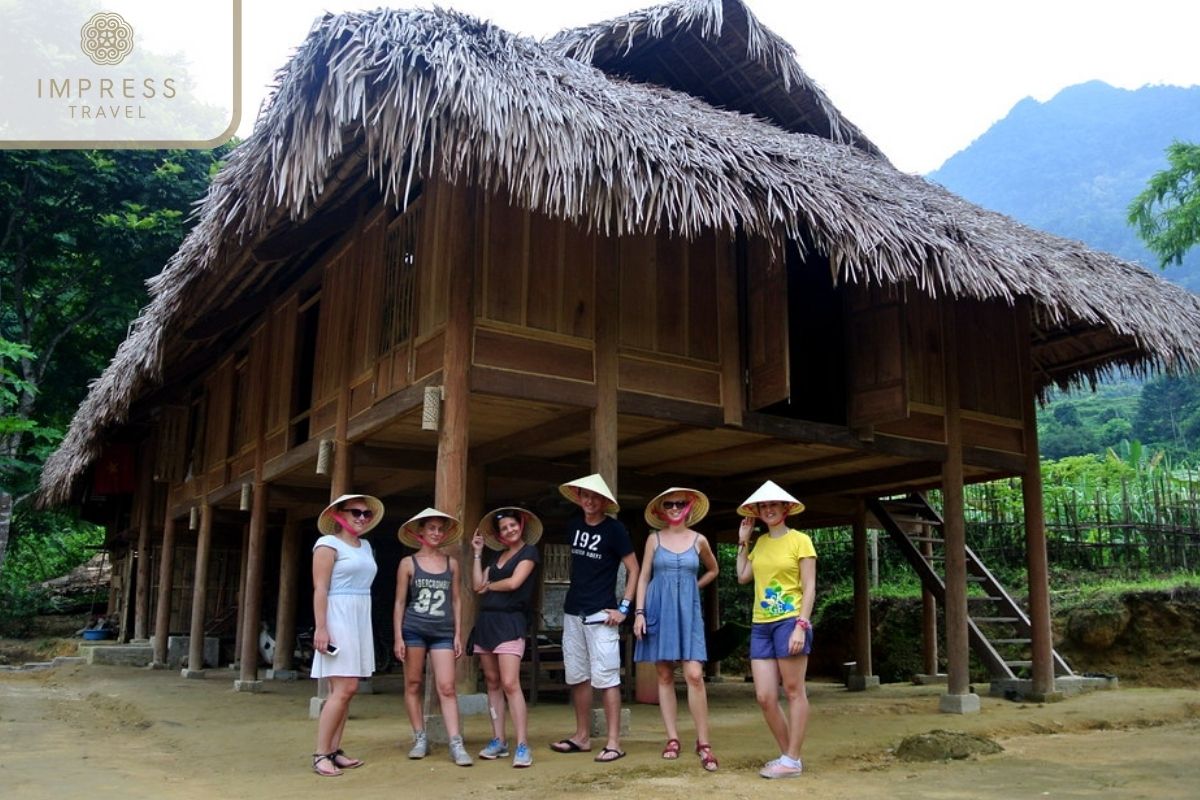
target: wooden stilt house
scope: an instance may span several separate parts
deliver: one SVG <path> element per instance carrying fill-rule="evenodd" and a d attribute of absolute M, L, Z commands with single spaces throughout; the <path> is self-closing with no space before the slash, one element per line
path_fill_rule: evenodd
<path fill-rule="evenodd" d="M 304 609 L 312 519 L 331 497 L 352 489 L 383 497 L 389 511 L 378 541 L 430 501 L 474 524 L 486 507 L 526 502 L 555 523 L 554 485 L 598 470 L 632 510 L 669 485 L 695 486 L 713 499 L 710 536 L 731 540 L 734 507 L 768 476 L 806 500 L 805 525 L 851 523 L 859 555 L 858 673 L 871 677 L 866 598 L 865 529 L 882 526 L 907 541 L 945 612 L 950 708 L 968 692 L 968 646 L 992 647 L 992 674 L 1028 667 L 1031 695 L 1050 696 L 1055 686 L 1034 408 L 1048 386 L 1077 387 L 1119 367 L 1143 371 L 1193 369 L 1200 361 L 1200 305 L 1194 296 L 1131 264 L 1018 224 L 896 169 L 802 72 L 788 45 L 760 24 L 739 0 L 683 0 L 536 42 L 451 11 L 375 11 L 322 18 L 284 71 L 253 135 L 234 152 L 200 208 L 198 225 L 152 285 L 150 303 L 88 396 L 42 478 L 49 503 L 85 502 L 88 471 L 115 444 L 136 447 L 138 475 L 132 495 L 107 499 L 113 535 L 129 542 L 127 636 L 153 637 L 156 659 L 165 660 L 168 633 L 191 633 L 190 665 L 198 670 L 202 635 L 233 605 L 243 681 L 255 680 L 259 622 L 266 614 L 286 642 Z M 980 579 L 963 538 L 962 485 L 1005 476 L 1022 476 L 1027 510 L 1030 584 L 1022 657 L 1000 656 L 968 612 L 967 582 Z M 933 487 L 945 492 L 944 520 L 887 499 Z M 935 537 L 944 551 L 944 569 L 919 554 Z M 291 648 L 280 647 L 274 667 L 286 670 Z"/>

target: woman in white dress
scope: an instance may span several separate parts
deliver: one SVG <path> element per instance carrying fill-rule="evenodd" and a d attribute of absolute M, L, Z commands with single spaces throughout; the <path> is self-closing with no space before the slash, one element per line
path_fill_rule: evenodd
<path fill-rule="evenodd" d="M 378 525 L 385 510 L 377 498 L 359 494 L 345 494 L 333 501 L 318 517 L 318 527 L 322 535 L 313 546 L 314 659 L 310 677 L 327 679 L 329 691 L 319 718 L 316 747 L 311 767 L 316 774 L 326 777 L 340 776 L 343 770 L 361 766 L 364 762 L 346 755 L 340 746 L 350 702 L 357 691 L 360 678 L 370 677 L 374 669 L 374 649 L 371 619 L 371 586 L 377 570 L 371 545 L 361 537 Z"/>

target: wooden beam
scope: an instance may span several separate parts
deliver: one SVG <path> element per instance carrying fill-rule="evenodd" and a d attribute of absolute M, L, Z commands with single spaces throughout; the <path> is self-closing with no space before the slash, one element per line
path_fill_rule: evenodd
<path fill-rule="evenodd" d="M 335 208 L 317 213 L 302 221 L 297 222 L 273 233 L 252 248 L 251 255 L 257 261 L 273 261 L 289 258 L 344 232 L 353 226 L 359 215 L 359 204 L 351 198 Z"/>
<path fill-rule="evenodd" d="M 944 606 L 948 667 L 947 695 L 971 695 L 969 680 L 969 618 L 967 605 L 961 409 L 955 305 L 951 299 L 942 303 L 943 383 L 946 458 L 942 466 L 942 483 L 944 503 L 944 547 L 945 591 Z"/>
<path fill-rule="evenodd" d="M 743 454 L 749 452 L 758 452 L 771 443 L 769 440 L 759 440 L 731 446 L 647 464 L 639 465 L 638 470 L 645 473 L 652 473 L 674 467 L 685 466 L 699 459 L 710 459 Z"/>
<path fill-rule="evenodd" d="M 908 463 L 862 472 L 836 476 L 800 483 L 792 483 L 790 490 L 802 498 L 806 495 L 841 493 L 863 493 L 869 490 L 880 493 L 889 489 L 899 489 L 914 481 L 933 480 L 941 470 L 941 462 L 930 461 Z"/>
<path fill-rule="evenodd" d="M 519 454 L 524 451 L 588 430 L 593 412 L 589 410 L 583 410 L 561 416 L 512 434 L 476 446 L 471 449 L 469 459 L 472 466 L 481 466 L 513 454 Z"/>
<path fill-rule="evenodd" d="M 351 440 L 361 440 L 400 418 L 422 407 L 425 387 L 436 383 L 441 377 L 439 372 L 376 402 L 368 409 L 358 414 L 349 421 L 348 435 Z"/>
<path fill-rule="evenodd" d="M 619 317 L 620 297 L 618 287 L 620 258 L 595 258 L 594 276 L 595 404 L 591 425 L 591 470 L 600 474 L 616 496 L 618 489 L 618 419 L 620 411 L 619 395 Z M 599 240 L 617 256 L 618 251 L 615 239 Z"/>
<path fill-rule="evenodd" d="M 593 385 L 588 383 L 476 365 L 470 371 L 470 392 L 532 401 L 564 404 L 591 409 L 595 404 L 595 394 Z"/>
<path fill-rule="evenodd" d="M 434 470 L 437 465 L 437 455 L 435 450 L 408 448 L 373 446 L 359 443 L 351 445 L 354 455 L 355 468 L 376 468 Z"/>
<path fill-rule="evenodd" d="M 187 667 L 188 672 L 202 674 L 204 669 L 204 635 L 207 592 L 207 577 L 210 558 L 212 535 L 212 508 L 207 502 L 200 505 L 200 516 L 194 567 L 192 601 L 189 634 L 189 649 Z"/>
<path fill-rule="evenodd" d="M 624 390 L 617 393 L 617 406 L 619 414 L 645 417 L 685 423 L 695 427 L 714 429 L 724 425 L 724 416 L 721 407 L 669 398 L 646 395 Z"/>
<path fill-rule="evenodd" d="M 873 675 L 870 611 L 870 584 L 868 543 L 865 506 L 861 498 L 855 508 L 852 527 L 853 555 L 854 629 L 856 667 L 856 675 L 864 678 Z"/>
<path fill-rule="evenodd" d="M 737 262 L 734 256 L 732 239 L 724 234 L 717 234 L 717 240 L 725 245 L 718 253 L 718 311 L 719 341 L 721 360 L 721 398 L 724 424 L 732 426 L 741 426 L 745 409 L 744 371 L 738 296 Z"/>
<path fill-rule="evenodd" d="M 726 476 L 726 480 L 737 481 L 747 481 L 765 479 L 775 475 L 794 475 L 798 472 L 802 473 L 853 462 L 871 457 L 873 454 L 866 452 L 843 452 L 815 458 L 783 464 L 742 473 L 733 474 Z"/>
<path fill-rule="evenodd" d="M 942 461 L 945 457 L 945 448 L 942 444 L 914 441 L 877 433 L 873 442 L 863 442 L 848 428 L 822 423 L 791 419 L 757 412 L 747 412 L 744 416 L 743 429 L 782 440 L 828 445 L 846 449 L 916 459 Z"/>
<path fill-rule="evenodd" d="M 153 639 L 153 664 L 160 666 L 167 666 L 167 644 L 169 630 L 174 570 L 174 560 L 176 533 L 176 518 L 169 513 L 164 520 L 163 538 L 159 554 L 159 569 L 158 592 Z"/>

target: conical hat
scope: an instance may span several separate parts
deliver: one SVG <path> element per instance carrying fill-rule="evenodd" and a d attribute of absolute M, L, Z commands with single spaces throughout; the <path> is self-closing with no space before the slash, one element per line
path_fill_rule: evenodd
<path fill-rule="evenodd" d="M 318 517 L 317 524 L 318 529 L 322 534 L 336 535 L 341 528 L 333 518 L 333 514 L 342 503 L 357 499 L 361 499 L 373 513 L 370 521 L 362 530 L 363 535 L 379 524 L 384 514 L 384 507 L 381 501 L 373 496 L 358 494 L 343 494 L 329 504 Z"/>
<path fill-rule="evenodd" d="M 562 484 L 559 488 L 562 495 L 575 504 L 579 504 L 578 489 L 584 489 L 594 492 L 609 501 L 604 508 L 604 514 L 616 515 L 619 511 L 619 506 L 609 487 L 600 474 L 594 474 Z"/>
<path fill-rule="evenodd" d="M 781 502 L 790 505 L 785 515 L 789 516 L 801 513 L 805 508 L 804 504 L 795 498 L 772 481 L 768 480 L 758 489 L 737 509 L 738 514 L 748 517 L 758 517 L 757 511 L 754 507 L 758 502 Z"/>
<path fill-rule="evenodd" d="M 510 506 L 504 506 L 488 512 L 479 523 L 478 528 L 482 534 L 486 545 L 490 548 L 498 551 L 506 549 L 506 545 L 501 542 L 498 536 L 498 525 L 500 517 L 509 516 L 514 516 L 522 520 L 523 526 L 522 537 L 525 543 L 532 545 L 537 543 L 540 539 L 543 531 L 543 525 L 539 518 L 532 512 L 522 508 Z"/>
<path fill-rule="evenodd" d="M 661 529 L 667 526 L 666 516 L 658 516 L 663 510 L 661 504 L 664 499 L 672 494 L 683 493 L 690 495 L 693 501 L 684 525 L 690 527 L 698 523 L 707 515 L 710 506 L 708 498 L 700 491 L 684 487 L 672 487 L 659 494 L 648 503 L 645 509 L 644 516 L 648 524 L 655 529 Z"/>
<path fill-rule="evenodd" d="M 461 527 L 457 519 L 434 508 L 430 507 L 417 514 L 403 524 L 398 531 L 398 539 L 407 546 L 416 549 L 420 549 L 422 543 L 417 534 L 424 519 L 435 517 L 442 517 L 449 523 L 444 540 L 437 546 L 440 548 L 457 542 L 461 534 Z"/>

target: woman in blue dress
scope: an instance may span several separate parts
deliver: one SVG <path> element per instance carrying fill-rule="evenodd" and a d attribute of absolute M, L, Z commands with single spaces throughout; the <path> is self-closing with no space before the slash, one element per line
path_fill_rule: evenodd
<path fill-rule="evenodd" d="M 701 609 L 700 590 L 717 578 L 718 564 L 707 538 L 690 528 L 707 514 L 710 503 L 704 494 L 694 489 L 673 487 L 652 499 L 645 509 L 645 520 L 657 531 L 648 537 L 637 586 L 634 631 L 636 638 L 635 661 L 655 663 L 660 709 L 668 738 L 662 753 L 663 759 L 678 759 L 681 748 L 676 721 L 677 711 L 674 677 L 675 665 L 680 663 L 687 686 L 688 704 L 696 729 L 696 752 L 705 771 L 714 771 L 719 767 L 709 742 L 707 697 L 703 677 L 703 664 L 707 659 L 704 622 Z"/>

